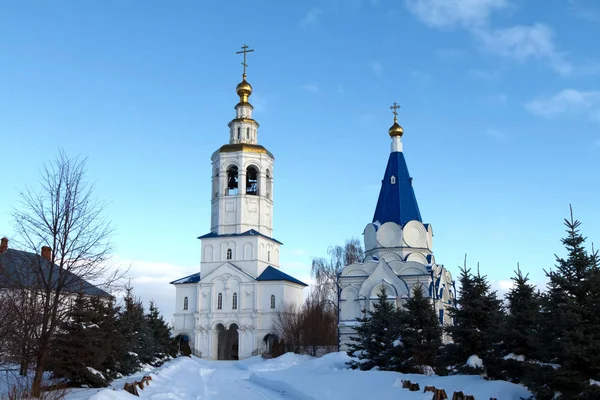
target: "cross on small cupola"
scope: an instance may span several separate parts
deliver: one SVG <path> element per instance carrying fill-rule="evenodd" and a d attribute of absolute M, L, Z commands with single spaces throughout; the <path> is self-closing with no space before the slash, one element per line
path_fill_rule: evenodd
<path fill-rule="evenodd" d="M 398 124 L 397 119 L 398 112 L 396 111 L 401 107 L 395 101 L 392 106 L 389 108 L 392 110 L 394 117 L 394 122 L 392 126 L 388 131 L 390 136 L 393 137 L 400 137 L 402 136 L 404 132 L 402 127 Z"/>
<path fill-rule="evenodd" d="M 397 117 L 398 113 L 397 110 L 402 107 L 395 102 L 394 102 L 392 106 L 390 108 L 392 111 L 394 115 L 394 119 L 395 123 L 397 121 Z"/>
<path fill-rule="evenodd" d="M 249 48 L 250 47 L 245 44 L 244 44 L 241 51 L 236 52 L 236 54 L 243 54 L 243 62 L 241 63 L 243 66 L 243 77 L 245 80 L 246 76 L 246 67 L 248 66 L 246 62 L 246 57 L 247 53 L 255 51 L 252 49 L 248 50 Z"/>

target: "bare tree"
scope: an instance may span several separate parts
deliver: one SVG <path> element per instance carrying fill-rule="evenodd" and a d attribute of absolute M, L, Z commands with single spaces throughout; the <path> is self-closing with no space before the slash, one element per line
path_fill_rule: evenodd
<path fill-rule="evenodd" d="M 285 350 L 303 354 L 308 354 L 314 356 L 321 355 L 331 351 L 336 347 L 337 339 L 337 324 L 335 310 L 330 304 L 321 302 L 313 296 L 309 296 L 300 308 L 293 304 L 289 304 L 277 309 L 275 315 L 273 328 L 279 338 L 284 340 L 285 346 Z"/>
<path fill-rule="evenodd" d="M 26 278 L 23 286 L 39 300 L 40 306 L 37 346 L 35 357 L 35 374 L 33 382 L 33 394 L 39 396 L 41 389 L 42 377 L 52 338 L 59 324 L 64 320 L 69 300 L 75 293 L 88 290 L 93 287 L 88 283 L 112 280 L 118 272 L 113 271 L 109 278 L 110 267 L 107 262 L 111 249 L 110 239 L 113 229 L 107 219 L 103 216 L 105 204 L 96 200 L 93 196 L 94 186 L 85 180 L 85 159 L 69 158 L 62 149 L 53 162 L 43 166 L 40 189 L 34 190 L 27 187 L 20 194 L 21 201 L 20 207 L 13 212 L 14 224 L 19 243 L 37 254 L 38 249 L 42 248 L 42 257 L 32 257 L 30 262 L 21 264 L 25 271 L 21 271 Z"/>
<path fill-rule="evenodd" d="M 298 352 L 301 341 L 301 310 L 296 306 L 298 305 L 291 303 L 293 304 L 286 304 L 276 309 L 273 324 L 273 329 L 279 339 L 284 341 L 287 350 Z"/>
<path fill-rule="evenodd" d="M 309 296 L 305 301 L 303 305 L 300 318 L 301 330 L 301 342 L 304 352 L 312 356 L 318 356 L 331 351 L 337 344 L 337 317 L 334 308 L 328 304 L 321 302 L 316 298 Z"/>
<path fill-rule="evenodd" d="M 337 245 L 329 247 L 327 251 L 330 259 L 320 258 L 314 258 L 312 262 L 311 276 L 315 281 L 312 289 L 314 297 L 316 296 L 318 302 L 327 302 L 337 310 L 338 304 L 338 281 L 339 275 L 344 267 L 363 260 L 364 256 L 363 250 L 359 240 L 353 237 L 345 242 L 344 246 Z"/>

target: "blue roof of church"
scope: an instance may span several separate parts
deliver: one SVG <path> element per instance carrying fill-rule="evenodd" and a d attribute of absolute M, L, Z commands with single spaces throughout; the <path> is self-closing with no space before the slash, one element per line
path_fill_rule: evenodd
<path fill-rule="evenodd" d="M 258 281 L 287 281 L 305 286 L 309 286 L 308 285 L 272 266 L 268 266 L 261 274 L 260 276 L 255 279 Z M 175 285 L 179 284 L 198 283 L 200 280 L 200 273 L 196 273 L 176 280 L 169 283 Z"/>
<path fill-rule="evenodd" d="M 258 281 L 287 281 L 305 286 L 309 286 L 308 285 L 294 278 L 278 269 L 271 266 L 268 266 L 261 274 L 260 276 L 255 279 Z"/>
<path fill-rule="evenodd" d="M 186 277 L 170 282 L 170 284 L 181 284 L 194 283 L 198 283 L 200 280 L 200 273 L 196 273 Z"/>
<path fill-rule="evenodd" d="M 251 229 L 247 231 L 242 233 L 222 234 L 218 234 L 215 232 L 211 232 L 201 236 L 197 238 L 200 239 L 209 238 L 224 237 L 228 237 L 251 236 L 261 236 L 267 238 L 276 242 L 280 244 L 284 244 L 279 241 L 273 238 L 263 234 L 253 229 Z"/>
<path fill-rule="evenodd" d="M 382 185 L 373 220 L 373 222 L 379 221 L 382 224 L 386 222 L 394 222 L 402 226 L 412 220 L 422 221 L 412 183 L 404 156 L 402 152 L 392 152 L 389 158 L 384 177 L 382 181 Z M 395 177 L 395 183 L 392 183 L 392 176 Z"/>

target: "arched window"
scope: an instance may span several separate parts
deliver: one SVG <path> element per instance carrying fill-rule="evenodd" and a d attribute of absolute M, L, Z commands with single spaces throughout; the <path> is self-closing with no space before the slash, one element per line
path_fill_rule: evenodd
<path fill-rule="evenodd" d="M 267 260 L 269 263 L 271 259 L 270 255 L 271 255 L 270 249 L 267 253 Z"/>
<path fill-rule="evenodd" d="M 267 184 L 266 191 L 266 196 L 267 198 L 271 198 L 272 194 L 272 182 L 273 182 L 270 170 L 268 168 L 266 171 L 266 186 Z"/>
<path fill-rule="evenodd" d="M 246 139 L 249 140 L 250 138 L 250 128 L 247 128 L 246 131 Z"/>
<path fill-rule="evenodd" d="M 234 293 L 233 296 L 232 308 L 233 310 L 237 310 L 237 299 L 238 301 L 237 293 Z"/>
<path fill-rule="evenodd" d="M 183 308 L 183 310 L 188 310 L 188 297 L 184 297 Z"/>
<path fill-rule="evenodd" d="M 237 139 L 240 140 L 241 138 L 241 129 L 239 126 L 237 129 Z"/>
<path fill-rule="evenodd" d="M 220 293 L 218 294 L 217 305 L 217 309 L 220 310 L 222 309 L 222 293 Z"/>
<path fill-rule="evenodd" d="M 226 252 L 226 258 L 227 260 L 231 260 L 232 258 L 232 249 L 228 248 Z"/>
<path fill-rule="evenodd" d="M 253 195 L 258 195 L 258 172 L 257 168 L 253 166 L 249 166 L 247 169 L 246 174 L 246 194 Z"/>
<path fill-rule="evenodd" d="M 230 165 L 227 171 L 227 194 L 230 195 L 237 195 L 238 193 L 238 170 L 237 166 L 233 165 Z"/>
<path fill-rule="evenodd" d="M 275 295 L 271 295 L 270 300 L 270 307 L 271 309 L 275 309 Z"/>

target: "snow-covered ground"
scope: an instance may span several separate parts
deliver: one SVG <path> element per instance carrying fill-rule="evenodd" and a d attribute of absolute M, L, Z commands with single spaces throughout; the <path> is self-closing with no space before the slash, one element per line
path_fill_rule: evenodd
<path fill-rule="evenodd" d="M 180 357 L 152 371 L 146 371 L 114 381 L 109 389 L 75 389 L 67 396 L 67 400 L 115 400 L 136 398 L 122 390 L 124 383 L 140 379 L 143 375 L 150 374 L 153 379 L 148 387 L 139 392 L 141 398 L 160 399 L 243 399 L 249 400 L 280 399 L 293 399 L 304 400 L 315 399 L 340 400 L 372 398 L 389 399 L 432 399 L 432 393 L 422 393 L 424 386 L 432 386 L 445 389 L 450 398 L 454 390 L 474 395 L 476 399 L 488 399 L 492 397 L 505 400 L 532 396 L 523 386 L 501 381 L 487 381 L 478 376 L 460 376 L 442 377 L 375 371 L 368 372 L 349 370 L 345 365 L 349 358 L 343 353 L 333 353 L 320 358 L 313 358 L 289 353 L 275 359 L 267 360 L 256 357 L 241 361 L 209 361 L 196 358 Z M 422 391 L 412 392 L 401 388 L 401 382 L 404 378 L 419 383 Z"/>

